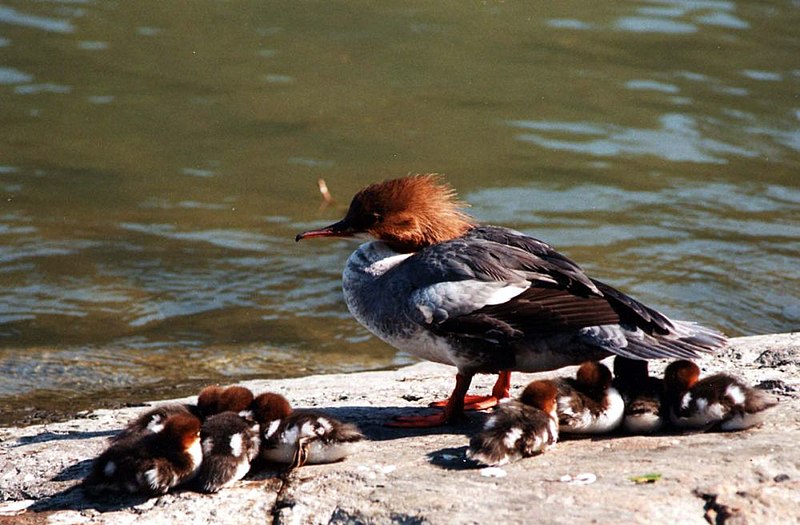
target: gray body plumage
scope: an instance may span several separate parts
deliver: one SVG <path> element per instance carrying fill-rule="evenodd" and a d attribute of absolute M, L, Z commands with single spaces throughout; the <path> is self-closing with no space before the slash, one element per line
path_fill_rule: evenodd
<path fill-rule="evenodd" d="M 382 241 L 365 243 L 349 257 L 343 275 L 344 296 L 351 313 L 365 327 L 392 346 L 428 360 L 456 366 L 463 374 L 490 373 L 502 370 L 543 371 L 600 359 L 612 354 L 641 359 L 696 356 L 725 345 L 724 335 L 689 322 L 673 321 L 611 287 L 586 276 L 579 266 L 544 243 L 512 230 L 496 227 L 476 227 L 460 238 L 427 247 L 413 254 L 398 254 Z"/>

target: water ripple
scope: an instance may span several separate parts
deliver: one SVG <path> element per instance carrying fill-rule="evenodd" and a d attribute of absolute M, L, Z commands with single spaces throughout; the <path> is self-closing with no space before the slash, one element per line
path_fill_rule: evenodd
<path fill-rule="evenodd" d="M 596 134 L 604 137 L 592 140 L 572 140 L 552 138 L 540 133 L 527 133 L 516 135 L 517 140 L 529 142 L 548 149 L 606 157 L 629 154 L 640 155 L 652 155 L 666 160 L 723 164 L 728 160 L 719 154 L 727 154 L 745 157 L 756 157 L 758 152 L 745 148 L 702 136 L 696 118 L 684 114 L 670 113 L 660 116 L 661 129 L 628 128 L 610 124 L 598 124 L 581 122 L 509 121 L 510 126 L 525 129 L 534 129 L 567 135 L 577 129 L 583 130 L 580 134 Z"/>
<path fill-rule="evenodd" d="M 37 16 L 24 13 L 8 7 L 0 6 L 0 23 L 5 23 L 18 26 L 39 29 L 49 32 L 64 33 L 72 33 L 75 28 L 69 21 L 61 19 Z"/>

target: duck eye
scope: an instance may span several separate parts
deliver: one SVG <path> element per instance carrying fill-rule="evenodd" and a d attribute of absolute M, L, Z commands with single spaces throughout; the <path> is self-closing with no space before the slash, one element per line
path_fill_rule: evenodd
<path fill-rule="evenodd" d="M 382 215 L 378 213 L 373 213 L 372 216 L 375 224 L 383 222 L 384 219 Z"/>

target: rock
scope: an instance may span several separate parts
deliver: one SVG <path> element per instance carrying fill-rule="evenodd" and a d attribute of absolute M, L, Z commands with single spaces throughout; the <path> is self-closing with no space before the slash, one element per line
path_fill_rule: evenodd
<path fill-rule="evenodd" d="M 772 391 L 781 400 L 762 427 L 734 433 L 705 433 L 644 436 L 613 436 L 561 441 L 553 451 L 502 467 L 504 474 L 488 476 L 464 457 L 470 435 L 476 431 L 487 414 L 473 413 L 470 423 L 442 429 L 408 430 L 381 426 L 391 415 L 423 412 L 428 401 L 446 397 L 453 386 L 454 368 L 424 362 L 401 370 L 242 383 L 256 392 L 271 390 L 287 396 L 294 406 L 324 409 L 336 418 L 357 423 L 370 440 L 354 456 L 335 464 L 302 467 L 286 477 L 272 471 L 259 472 L 212 496 L 183 489 L 152 500 L 127 497 L 89 498 L 78 485 L 93 459 L 106 445 L 108 439 L 148 406 L 96 411 L 72 421 L 24 427 L 0 428 L 0 516 L 0 523 L 107 523 L 112 525 L 183 522 L 204 524 L 295 523 L 551 523 L 788 523 L 800 521 L 800 334 L 788 334 L 733 339 L 731 348 L 700 363 L 705 374 L 725 370 Z M 512 374 L 513 394 L 517 394 L 531 379 L 574 374 L 574 367 L 547 374 Z M 474 392 L 489 392 L 495 377 L 481 376 L 475 379 Z M 651 483 L 633 481 L 654 472 L 660 475 Z M 573 482 L 590 472 L 592 482 Z M 653 363 L 654 372 L 662 370 L 666 363 Z"/>

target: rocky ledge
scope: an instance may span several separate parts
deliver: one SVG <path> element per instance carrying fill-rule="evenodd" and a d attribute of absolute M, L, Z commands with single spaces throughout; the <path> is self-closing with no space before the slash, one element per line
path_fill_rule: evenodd
<path fill-rule="evenodd" d="M 454 369 L 426 362 L 398 370 L 242 383 L 255 392 L 276 391 L 286 396 L 294 406 L 320 408 L 340 419 L 357 423 L 369 438 L 355 455 L 337 464 L 303 467 L 286 476 L 278 472 L 260 472 L 213 496 L 186 490 L 147 500 L 128 497 L 90 499 L 79 486 L 93 458 L 108 444 L 106 440 L 147 407 L 92 411 L 66 422 L 0 430 L 0 525 L 7 523 L 214 523 L 405 523 L 684 523 L 799 523 L 800 515 L 800 333 L 737 338 L 725 352 L 700 362 L 704 374 L 719 371 L 731 372 L 779 396 L 780 402 L 762 427 L 741 432 L 627 436 L 619 435 L 561 441 L 553 451 L 497 469 L 481 469 L 465 459 L 466 444 L 486 416 L 476 412 L 469 423 L 445 429 L 415 430 L 385 428 L 382 423 L 394 414 L 416 414 L 431 400 L 449 395 Z M 514 395 L 532 379 L 574 373 L 574 368 L 546 374 L 513 374 Z M 472 391 L 489 391 L 494 377 L 477 377 Z M 666 363 L 655 363 L 651 373 L 660 373 Z"/>

